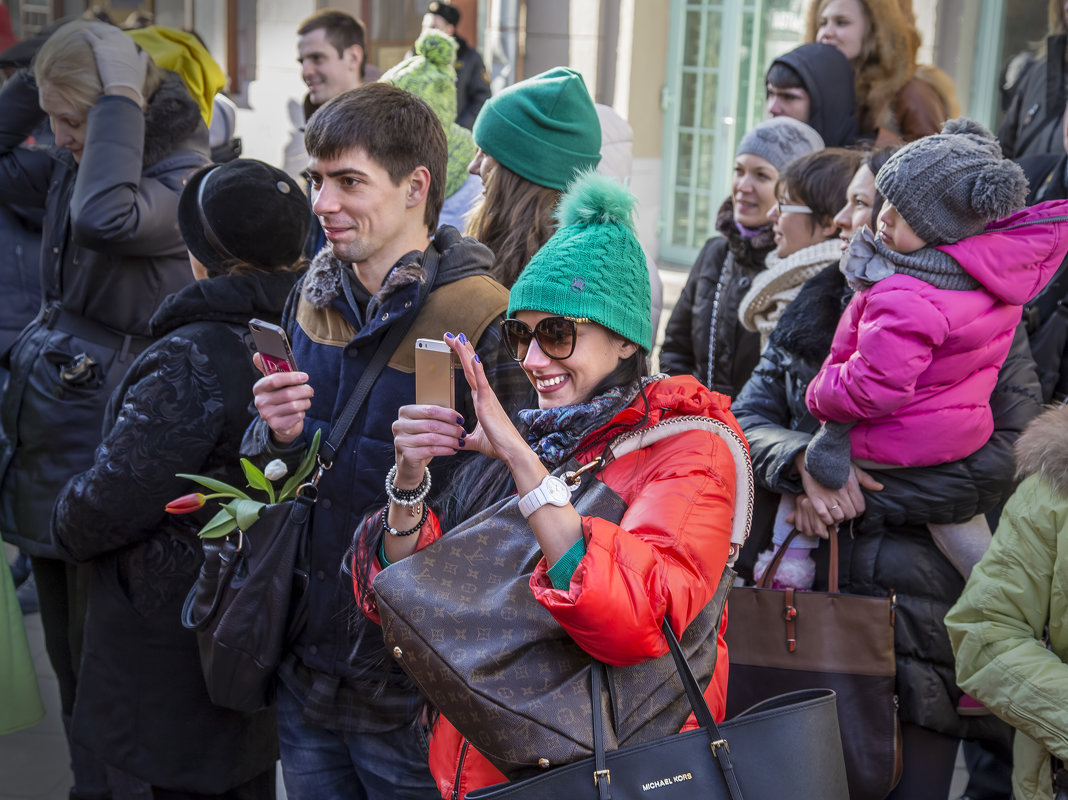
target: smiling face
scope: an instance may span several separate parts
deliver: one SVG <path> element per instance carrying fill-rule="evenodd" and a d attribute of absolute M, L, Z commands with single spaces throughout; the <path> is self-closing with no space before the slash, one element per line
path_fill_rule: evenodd
<path fill-rule="evenodd" d="M 76 163 L 80 163 L 85 143 L 87 118 L 88 112 L 78 109 L 62 96 L 49 83 L 43 83 L 39 88 L 39 106 L 48 115 L 51 128 L 55 136 L 56 145 L 71 151 Z"/>
<path fill-rule="evenodd" d="M 887 203 L 883 208 L 878 217 L 878 236 L 885 246 L 894 251 L 903 254 L 912 253 L 926 246 L 927 242 L 920 238 L 892 204 Z"/>
<path fill-rule="evenodd" d="M 358 264 L 392 256 L 385 255 L 400 238 L 406 224 L 406 211 L 410 204 L 410 182 L 405 180 L 395 186 L 386 170 L 359 148 L 354 148 L 331 160 L 313 158 L 306 172 L 312 187 L 312 209 L 319 219 L 334 255 L 344 263 Z"/>
<path fill-rule="evenodd" d="M 778 170 L 764 158 L 750 153 L 738 155 L 735 161 L 732 188 L 732 199 L 735 221 L 748 228 L 757 228 L 769 224 L 768 213 L 776 202 L 775 187 L 778 176 Z"/>
<path fill-rule="evenodd" d="M 860 57 L 865 39 L 869 34 L 867 18 L 860 0 L 830 0 L 824 6 L 818 17 L 817 26 L 816 41 L 834 46 L 853 63 Z"/>
<path fill-rule="evenodd" d="M 826 239 L 834 229 L 833 225 L 829 227 L 819 225 L 811 212 L 795 211 L 783 207 L 804 205 L 798 200 L 792 199 L 787 188 L 780 185 L 779 201 L 769 212 L 769 218 L 772 222 L 775 241 L 777 246 L 776 255 L 780 258 L 785 258 L 796 252 Z"/>
<path fill-rule="evenodd" d="M 360 68 L 363 57 L 362 48 L 358 45 L 352 45 L 340 54 L 335 46 L 328 41 L 326 29 L 318 28 L 298 37 L 298 61 L 301 65 L 302 78 L 307 86 L 312 104 L 318 106 L 338 95 L 361 85 Z"/>
<path fill-rule="evenodd" d="M 847 189 L 847 203 L 838 213 L 833 220 L 840 230 L 839 236 L 843 241 L 843 248 L 849 243 L 855 231 L 866 225 L 872 227 L 871 213 L 874 204 L 875 190 L 875 177 L 866 163 L 857 170 Z"/>
<path fill-rule="evenodd" d="M 637 347 L 597 323 L 578 323 L 574 351 L 567 359 L 555 360 L 544 355 L 536 340 L 532 340 L 521 366 L 538 393 L 539 408 L 544 409 L 577 404 L 589 400 L 597 386 L 616 369 L 620 361 L 632 355 Z M 514 316 L 532 329 L 542 319 L 556 315 L 535 311 L 518 311 Z"/>

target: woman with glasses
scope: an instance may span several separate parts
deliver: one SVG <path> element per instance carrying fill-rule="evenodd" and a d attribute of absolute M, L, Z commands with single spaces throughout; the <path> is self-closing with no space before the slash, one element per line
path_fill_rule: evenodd
<path fill-rule="evenodd" d="M 737 150 L 730 198 L 721 205 L 715 222 L 719 234 L 705 243 L 669 320 L 659 358 L 660 369 L 670 374 L 692 374 L 714 391 L 736 397 L 760 357 L 760 336 L 743 328 L 738 317 L 739 304 L 757 275 L 764 269 L 766 256 L 776 247 L 769 213 L 777 201 L 775 190 L 780 174 L 792 160 L 825 147 L 817 131 L 789 117 L 781 116 L 761 122 L 744 135 Z"/>
<path fill-rule="evenodd" d="M 533 595 L 587 652 L 611 665 L 630 665 L 661 656 L 668 648 L 659 627 L 666 617 L 680 634 L 713 596 L 728 557 L 735 482 L 735 463 L 722 440 L 705 430 L 680 433 L 613 462 L 596 475 L 629 504 L 621 522 L 579 515 L 551 471 L 572 457 L 587 465 L 619 435 L 685 414 L 718 419 L 737 432 L 727 398 L 709 391 L 691 377 L 646 377 L 646 359 L 652 341 L 645 259 L 630 222 L 634 198 L 618 184 L 600 176 L 582 175 L 563 198 L 560 210 L 561 227 L 529 263 L 512 290 L 504 333 L 510 351 L 536 390 L 538 408 L 520 411 L 518 426 L 507 416 L 487 382 L 477 353 L 462 332 L 445 338 L 461 362 L 479 416 L 473 431 L 467 433 L 453 410 L 434 406 L 404 406 L 394 427 L 396 466 L 387 485 L 391 502 L 363 525 L 378 530 L 377 556 L 357 560 L 354 569 L 358 601 L 374 615 L 371 579 L 379 570 L 410 555 L 502 497 L 518 493 L 520 509 L 544 556 L 531 581 Z M 438 719 L 430 743 L 430 766 L 444 797 L 462 797 L 475 788 L 505 780 L 445 719 Z M 455 473 L 447 502 L 431 510 L 422 502 L 429 460 L 469 451 L 479 454 Z M 728 665 L 721 630 L 715 671 L 705 695 L 717 718 L 723 717 Z"/>

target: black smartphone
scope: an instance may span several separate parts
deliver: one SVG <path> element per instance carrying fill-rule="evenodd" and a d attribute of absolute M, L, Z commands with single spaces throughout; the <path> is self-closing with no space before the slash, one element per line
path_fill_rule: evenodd
<path fill-rule="evenodd" d="M 297 368 L 285 330 L 278 325 L 257 319 L 251 319 L 248 324 L 257 350 L 261 356 L 265 370 L 268 375 L 278 372 L 285 372 L 296 371 Z"/>
<path fill-rule="evenodd" d="M 416 403 L 442 406 L 448 408 L 455 408 L 455 388 L 453 352 L 443 340 L 419 338 L 415 344 Z"/>

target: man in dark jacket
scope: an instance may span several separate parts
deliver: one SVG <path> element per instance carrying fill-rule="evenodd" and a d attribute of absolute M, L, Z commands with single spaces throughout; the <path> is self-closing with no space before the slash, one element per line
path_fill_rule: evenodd
<path fill-rule="evenodd" d="M 278 701 L 280 750 L 287 793 L 292 798 L 353 797 L 353 784 L 365 798 L 438 798 L 429 770 L 419 694 L 386 654 L 380 629 L 356 612 L 351 578 L 341 572 L 353 534 L 364 515 L 386 504 L 385 479 L 394 459 L 392 426 L 399 406 L 414 402 L 414 342 L 417 337 L 441 338 L 446 331 L 471 337 L 499 397 L 514 397 L 530 386 L 503 346 L 499 324 L 507 305 L 507 291 L 488 276 L 492 253 L 448 226 L 434 231 L 443 200 L 448 146 L 438 117 L 417 96 L 385 83 L 371 83 L 337 98 L 312 117 L 305 135 L 314 207 L 329 242 L 290 297 L 284 321 L 300 371 L 270 375 L 253 387 L 260 416 L 247 432 L 242 450 L 252 457 L 297 459 L 319 429 L 325 441 L 371 360 L 395 325 L 412 325 L 376 380 L 320 485 L 312 526 L 308 624 L 283 660 Z M 475 419 L 464 380 L 457 379 L 457 411 L 471 425 Z M 432 486 L 441 488 L 458 459 L 435 459 Z M 427 257 L 438 260 L 437 270 L 424 302 L 419 297 Z M 355 542 L 358 553 L 373 552 L 378 542 Z"/>
<path fill-rule="evenodd" d="M 482 58 L 476 50 L 470 47 L 463 37 L 459 36 L 456 28 L 460 19 L 460 10 L 449 3 L 435 0 L 429 4 L 422 22 L 422 29 L 434 28 L 445 32 L 457 41 L 458 49 L 456 60 L 454 65 L 457 73 L 457 124 L 470 129 L 482 106 L 491 94 L 487 73 Z"/>
<path fill-rule="evenodd" d="M 997 133 L 1004 155 L 1013 159 L 1050 153 L 1064 154 L 1065 150 L 1060 128 L 1061 114 L 1068 99 L 1068 73 L 1065 62 L 1068 34 L 1058 33 L 1046 38 L 1045 58 L 1033 60 L 1018 80 L 1006 115 Z"/>
<path fill-rule="evenodd" d="M 854 85 L 854 72 L 849 60 L 834 46 L 815 42 L 802 45 L 774 60 L 766 73 L 766 109 L 769 116 L 789 116 L 806 123 L 819 132 L 828 148 L 852 145 L 858 140 L 858 126 Z"/>

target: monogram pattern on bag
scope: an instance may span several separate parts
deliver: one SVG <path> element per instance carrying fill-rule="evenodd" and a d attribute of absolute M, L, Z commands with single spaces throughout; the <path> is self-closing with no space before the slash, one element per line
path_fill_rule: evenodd
<path fill-rule="evenodd" d="M 518 497 L 497 503 L 421 551 L 381 572 L 374 585 L 386 643 L 401 665 L 428 698 L 458 730 L 499 769 L 512 779 L 536 771 L 539 758 L 558 766 L 593 755 L 590 658 L 533 597 L 528 579 L 542 556 L 536 540 L 518 510 Z M 610 723 L 606 730 L 609 748 L 650 741 L 679 731 L 691 711 L 670 655 L 627 668 L 609 668 L 608 673 L 615 690 L 603 692 L 601 712 Z M 706 685 L 714 670 L 721 612 L 713 603 L 689 625 L 681 644 L 696 675 Z M 603 482 L 588 476 L 571 501 L 581 515 L 621 521 L 626 506 L 621 498 Z M 574 461 L 556 472 L 578 468 Z"/>

